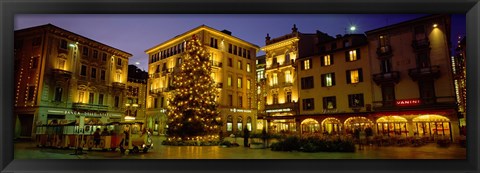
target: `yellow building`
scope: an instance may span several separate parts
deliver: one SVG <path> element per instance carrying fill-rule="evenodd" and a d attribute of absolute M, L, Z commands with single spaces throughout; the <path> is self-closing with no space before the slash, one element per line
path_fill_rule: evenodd
<path fill-rule="evenodd" d="M 291 33 L 273 39 L 267 34 L 265 46 L 260 49 L 266 53 L 266 66 L 265 70 L 266 84 L 265 88 L 267 95 L 265 109 L 266 115 L 263 119 L 267 121 L 267 130 L 274 133 L 279 132 L 296 132 L 297 128 L 295 116 L 299 114 L 299 97 L 298 93 L 299 79 L 297 76 L 298 68 L 298 58 L 312 55 L 314 51 L 313 46 L 318 38 L 322 38 L 326 36 L 318 32 L 315 34 L 308 34 L 300 33 L 296 27 L 296 25 L 294 25 Z"/>
<path fill-rule="evenodd" d="M 329 39 L 319 40 L 317 47 L 316 54 L 312 56 L 302 57 L 298 59 L 300 68 L 298 71 L 300 105 L 299 114 L 296 118 L 302 133 L 351 133 L 356 128 L 364 128 L 368 126 L 373 127 L 373 121 L 368 119 L 368 115 L 371 111 L 372 95 L 371 89 L 372 85 L 370 75 L 370 60 L 367 40 L 365 34 L 349 34 L 343 36 L 339 35 L 334 39 Z"/>
<path fill-rule="evenodd" d="M 139 69 L 134 65 L 128 65 L 128 76 L 126 92 L 125 107 L 125 120 L 136 120 L 144 122 L 146 117 L 146 102 L 148 73 Z"/>
<path fill-rule="evenodd" d="M 145 51 L 149 57 L 149 69 L 147 108 L 147 127 L 154 128 L 154 133 L 165 134 L 166 130 L 166 109 L 170 95 L 171 85 L 173 76 L 171 74 L 182 61 L 181 57 L 185 49 L 186 43 L 194 35 L 200 40 L 210 54 L 213 69 L 211 75 L 217 84 L 218 89 L 220 94 L 217 99 L 222 120 L 224 124 L 223 130 L 227 134 L 241 132 L 245 125 L 250 130 L 255 130 L 256 124 L 257 109 L 255 81 L 256 71 L 255 63 L 256 53 L 260 47 L 233 36 L 228 30 L 219 31 L 208 26 L 202 25 L 155 46 Z"/>
<path fill-rule="evenodd" d="M 128 59 L 133 55 L 74 33 L 52 25 L 49 24 L 15 31 L 15 80 L 16 84 L 15 97 L 15 109 L 16 123 L 15 127 L 16 137 L 34 137 L 35 126 L 50 123 L 57 123 L 62 124 L 77 121 L 85 116 L 85 124 L 99 124 L 111 121 L 120 121 L 123 117 L 124 112 L 123 101 L 125 94 L 125 88 L 127 80 L 127 69 Z"/>
<path fill-rule="evenodd" d="M 265 68 L 266 66 L 266 56 L 265 55 L 257 57 L 256 62 L 256 74 L 257 72 L 256 80 L 257 98 L 256 96 L 257 102 L 257 110 L 258 114 L 257 119 L 257 130 L 260 131 L 267 128 L 266 127 L 267 123 L 264 117 L 266 116 L 265 108 L 267 95 L 266 88 Z"/>
<path fill-rule="evenodd" d="M 443 136 L 454 140 L 459 134 L 459 126 L 454 84 L 449 47 L 450 38 L 450 15 L 431 15 L 426 17 L 416 19 L 380 28 L 366 32 L 369 42 L 372 76 L 374 82 L 373 89 L 373 107 L 375 113 L 374 117 L 376 125 L 376 133 L 387 135 L 420 136 L 432 139 Z"/>

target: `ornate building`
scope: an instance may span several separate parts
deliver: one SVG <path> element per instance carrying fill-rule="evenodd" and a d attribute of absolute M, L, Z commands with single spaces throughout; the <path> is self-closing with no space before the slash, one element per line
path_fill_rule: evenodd
<path fill-rule="evenodd" d="M 128 74 L 126 94 L 125 105 L 125 120 L 134 120 L 145 121 L 146 113 L 146 103 L 147 87 L 148 73 L 140 69 L 134 65 L 128 65 Z"/>
<path fill-rule="evenodd" d="M 112 121 L 121 121 L 125 111 L 123 105 L 127 80 L 127 68 L 128 60 L 132 55 L 128 53 L 74 33 L 50 24 L 34 27 L 15 31 L 15 79 L 16 85 L 14 113 L 16 118 L 15 131 L 16 137 L 34 137 L 35 126 L 53 123 L 65 124 L 85 119 L 85 124 L 100 124 Z"/>
<path fill-rule="evenodd" d="M 264 117 L 266 116 L 265 107 L 266 100 L 267 96 L 266 88 L 265 68 L 266 64 L 266 56 L 264 55 L 262 56 L 257 57 L 256 62 L 256 70 L 257 74 L 256 78 L 257 96 L 257 110 L 258 114 L 257 121 L 257 130 L 262 130 L 265 128 L 267 131 L 266 127 L 267 123 Z"/>
<path fill-rule="evenodd" d="M 184 53 L 186 41 L 191 39 L 194 34 L 207 49 L 206 51 L 210 53 L 213 68 L 211 76 L 215 80 L 220 94 L 217 99 L 221 116 L 221 120 L 224 124 L 223 131 L 227 134 L 241 132 L 245 126 L 250 130 L 255 130 L 256 123 L 257 109 L 255 81 L 256 72 L 255 67 L 255 57 L 259 47 L 236 37 L 232 36 L 230 31 L 225 30 L 219 31 L 208 26 L 202 25 L 155 46 L 145 51 L 149 57 L 149 70 L 147 108 L 147 127 L 153 128 L 156 133 L 165 134 L 166 122 L 166 109 L 172 88 L 171 85 L 173 76 L 171 74 L 178 66 L 182 61 L 182 53 Z"/>

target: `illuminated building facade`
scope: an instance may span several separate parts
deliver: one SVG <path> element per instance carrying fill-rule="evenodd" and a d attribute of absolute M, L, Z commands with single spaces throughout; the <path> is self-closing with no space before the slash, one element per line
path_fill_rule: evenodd
<path fill-rule="evenodd" d="M 366 117 L 372 111 L 371 107 L 372 99 L 370 69 L 370 58 L 367 39 L 364 34 L 349 34 L 347 35 L 337 35 L 335 39 L 320 40 L 319 44 L 316 44 L 315 56 L 300 57 L 298 60 L 300 67 L 298 71 L 300 105 L 299 114 L 296 118 L 302 133 L 327 133 L 331 134 L 340 133 L 352 133 L 354 129 L 362 125 L 369 126 L 374 126 Z"/>
<path fill-rule="evenodd" d="M 256 78 L 257 96 L 257 109 L 258 114 L 257 119 L 257 130 L 261 130 L 266 129 L 267 121 L 263 118 L 266 116 L 265 107 L 267 95 L 266 88 L 265 68 L 266 64 L 266 57 L 267 56 L 263 55 L 256 58 L 256 70 L 257 74 Z"/>
<path fill-rule="evenodd" d="M 125 109 L 123 105 L 127 80 L 127 68 L 128 60 L 132 55 L 128 53 L 63 29 L 50 24 L 34 27 L 15 31 L 15 106 L 14 110 L 16 119 L 15 132 L 15 137 L 31 137 L 35 135 L 35 126 L 54 123 L 63 124 L 77 121 L 81 118 L 85 118 L 85 124 L 98 124 L 122 120 Z"/>
<path fill-rule="evenodd" d="M 145 121 L 146 113 L 146 103 L 147 87 L 148 73 L 139 69 L 134 65 L 128 65 L 128 75 L 126 92 L 125 107 L 125 120 L 132 120 Z"/>
<path fill-rule="evenodd" d="M 444 137 L 455 140 L 459 133 L 458 112 L 456 102 L 453 72 L 449 48 L 450 36 L 450 15 L 432 15 L 425 17 L 404 22 L 380 28 L 366 32 L 368 37 L 371 61 L 371 66 L 373 82 L 373 108 L 376 112 L 369 119 L 376 123 L 374 131 L 379 134 L 394 135 L 428 137 L 432 139 L 436 137 Z"/>
<path fill-rule="evenodd" d="M 267 94 L 265 108 L 266 116 L 263 118 L 266 122 L 268 131 L 275 133 L 279 132 L 290 133 L 296 132 L 298 127 L 296 124 L 295 116 L 299 114 L 299 86 L 300 82 L 297 74 L 299 66 L 303 66 L 296 61 L 300 57 L 311 56 L 314 51 L 314 45 L 318 39 L 323 39 L 323 37 L 332 38 L 327 35 L 322 33 L 312 34 L 308 34 L 300 33 L 295 25 L 294 25 L 291 33 L 275 38 L 271 39 L 268 33 L 265 41 L 266 45 L 260 49 L 266 52 L 266 61 L 265 74 L 266 80 L 265 89 Z"/>
<path fill-rule="evenodd" d="M 225 126 L 221 129 L 228 134 L 241 132 L 245 126 L 250 130 L 255 130 L 256 124 L 257 109 L 255 80 L 256 78 L 256 53 L 260 48 L 253 44 L 232 36 L 230 31 L 225 30 L 219 31 L 208 26 L 202 25 L 155 46 L 145 51 L 149 57 L 149 68 L 147 108 L 147 127 L 153 128 L 155 133 L 164 134 L 166 131 L 166 109 L 168 104 L 168 100 L 171 96 L 173 73 L 182 62 L 182 54 L 185 49 L 187 40 L 191 39 L 193 35 L 200 40 L 210 54 L 212 65 L 212 77 L 218 85 L 219 94 L 217 100 L 222 121 Z"/>

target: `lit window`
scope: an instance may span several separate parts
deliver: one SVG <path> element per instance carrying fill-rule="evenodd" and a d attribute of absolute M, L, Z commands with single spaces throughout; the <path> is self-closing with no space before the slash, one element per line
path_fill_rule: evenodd
<path fill-rule="evenodd" d="M 362 69 L 358 69 L 354 70 L 348 70 L 347 73 L 347 84 L 354 83 L 356 83 L 363 82 Z"/>
<path fill-rule="evenodd" d="M 257 88 L 257 94 L 261 94 L 261 87 L 259 85 Z"/>
<path fill-rule="evenodd" d="M 272 84 L 273 85 L 277 85 L 278 83 L 278 77 L 277 73 L 273 73 Z"/>
<path fill-rule="evenodd" d="M 357 60 L 357 54 L 355 50 L 351 50 L 350 52 L 349 50 L 349 61 L 353 61 Z"/>
<path fill-rule="evenodd" d="M 288 83 L 292 83 L 291 71 L 290 70 L 286 70 L 288 71 L 285 71 L 285 82 Z"/>
<path fill-rule="evenodd" d="M 332 64 L 331 57 L 330 55 L 325 55 L 323 59 L 323 66 L 328 66 Z"/>
<path fill-rule="evenodd" d="M 250 66 L 251 68 L 250 63 L 247 63 L 247 68 L 246 66 L 247 70 L 246 68 L 247 72 L 251 72 Z"/>
<path fill-rule="evenodd" d="M 242 88 L 242 78 L 238 78 L 237 81 L 237 86 L 238 88 Z"/>
<path fill-rule="evenodd" d="M 117 82 L 121 82 L 121 73 L 117 73 L 116 76 L 116 78 Z"/>
<path fill-rule="evenodd" d="M 240 60 L 237 62 L 237 66 L 239 70 L 240 69 L 241 71 L 242 67 L 242 62 Z"/>
<path fill-rule="evenodd" d="M 358 83 L 359 81 L 359 75 L 358 70 L 353 70 L 355 71 L 351 71 L 350 74 L 351 83 Z"/>
<path fill-rule="evenodd" d="M 306 70 L 310 69 L 311 67 L 311 60 L 309 59 L 304 61 L 303 62 L 303 69 Z"/>
<path fill-rule="evenodd" d="M 335 85 L 335 74 L 333 73 L 327 73 L 329 74 L 325 74 L 321 75 L 322 79 L 322 87 L 328 86 L 326 87 L 333 86 Z"/>
<path fill-rule="evenodd" d="M 84 101 L 84 92 L 83 91 L 79 91 L 78 101 L 79 103 L 83 103 Z"/>
<path fill-rule="evenodd" d="M 247 89 L 250 90 L 251 88 L 251 83 L 250 79 L 247 79 Z"/>
<path fill-rule="evenodd" d="M 65 70 L 65 60 L 63 59 L 59 59 L 58 62 L 58 69 Z"/>
<path fill-rule="evenodd" d="M 232 85 L 232 77 L 230 76 L 228 76 L 227 81 L 227 85 L 231 87 Z"/>

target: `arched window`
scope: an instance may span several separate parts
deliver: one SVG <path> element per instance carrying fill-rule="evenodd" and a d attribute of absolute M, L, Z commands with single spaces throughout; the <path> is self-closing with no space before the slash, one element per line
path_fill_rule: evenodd
<path fill-rule="evenodd" d="M 248 131 L 252 131 L 252 120 L 250 116 L 248 116 L 247 119 L 247 127 Z"/>
<path fill-rule="evenodd" d="M 233 120 L 232 115 L 228 115 L 227 118 L 227 126 L 226 127 L 228 132 L 231 132 L 233 129 Z"/>
<path fill-rule="evenodd" d="M 237 129 L 240 133 L 243 129 L 243 120 L 242 116 L 238 116 L 237 119 Z"/>

